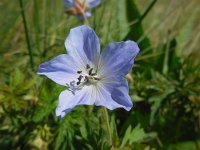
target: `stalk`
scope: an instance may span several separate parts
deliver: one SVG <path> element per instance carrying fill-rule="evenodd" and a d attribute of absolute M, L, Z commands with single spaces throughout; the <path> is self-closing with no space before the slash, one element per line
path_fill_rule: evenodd
<path fill-rule="evenodd" d="M 25 32 L 26 40 L 28 51 L 28 52 L 30 59 L 30 64 L 33 71 L 34 69 L 34 64 L 33 55 L 30 43 L 30 38 L 28 32 L 27 22 L 24 11 L 24 6 L 22 0 L 19 0 L 20 8 L 23 21 L 24 28 Z"/>
<path fill-rule="evenodd" d="M 109 118 L 108 113 L 106 108 L 104 106 L 103 111 L 103 113 L 106 123 L 107 132 L 109 137 L 109 143 L 111 147 L 112 145 L 112 135 L 110 127 Z"/>
<path fill-rule="evenodd" d="M 145 11 L 139 19 L 139 22 L 143 22 L 141 21 L 146 17 L 149 12 L 153 7 L 157 1 L 158 0 L 152 0 L 152 1 Z"/>

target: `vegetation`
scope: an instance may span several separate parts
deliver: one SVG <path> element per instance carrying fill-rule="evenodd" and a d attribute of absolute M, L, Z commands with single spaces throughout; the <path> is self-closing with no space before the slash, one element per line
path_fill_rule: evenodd
<path fill-rule="evenodd" d="M 72 110 L 67 116 L 60 120 L 55 115 L 55 110 L 60 92 L 66 88 L 58 85 L 45 77 L 37 76 L 36 71 L 39 64 L 56 56 L 62 53 L 66 53 L 64 45 L 64 41 L 70 29 L 83 23 L 74 17 L 64 13 L 62 1 L 32 0 L 33 1 L 23 0 L 20 8 L 20 3 L 5 0 L 1 0 L 0 5 L 0 16 L 1 22 L 0 39 L 1 43 L 0 50 L 0 149 L 49 149 L 58 150 L 67 149 L 71 150 L 82 149 L 89 150 L 98 149 L 105 150 L 109 149 L 116 150 L 153 150 L 157 149 L 176 150 L 200 150 L 200 63 L 199 59 L 200 55 L 199 51 L 200 33 L 200 6 L 200 2 L 196 0 L 189 1 L 185 0 L 179 1 L 170 0 L 166 1 L 148 0 L 102 0 L 100 5 L 91 11 L 92 15 L 88 20 L 89 24 L 95 31 L 100 39 L 102 49 L 110 42 L 114 41 L 131 40 L 137 41 L 141 50 L 135 61 L 134 67 L 127 77 L 129 84 L 129 93 L 134 103 L 134 107 L 128 112 L 122 109 L 117 109 L 113 111 L 108 111 L 107 117 L 103 108 L 95 106 L 79 106 Z M 24 19 L 22 16 L 24 11 Z"/>

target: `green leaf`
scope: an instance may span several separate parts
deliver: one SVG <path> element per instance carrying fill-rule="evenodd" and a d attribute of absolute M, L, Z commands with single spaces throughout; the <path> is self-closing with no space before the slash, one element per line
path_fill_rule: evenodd
<path fill-rule="evenodd" d="M 83 138 L 86 139 L 87 139 L 88 134 L 87 131 L 85 124 L 83 124 L 80 128 L 80 132 Z"/>
<path fill-rule="evenodd" d="M 69 148 L 73 150 L 74 148 L 74 146 L 72 144 L 72 140 L 74 135 L 74 131 L 71 127 L 67 119 L 67 117 L 64 118 L 64 119 L 59 122 L 59 124 L 56 129 L 56 133 L 54 149 L 57 150 L 65 150 Z"/>
<path fill-rule="evenodd" d="M 157 88 L 157 92 L 154 96 L 153 94 L 149 99 L 149 101 L 152 105 L 151 106 L 150 123 L 152 125 L 154 124 L 158 116 L 158 113 L 159 111 L 163 106 L 168 99 L 168 97 L 169 97 L 174 93 L 175 89 L 173 86 L 169 85 L 169 83 L 169 82 L 165 77 L 158 73 L 154 72 L 153 74 L 154 78 L 156 78 L 160 80 L 160 83 L 163 83 L 158 87 Z M 168 83 L 168 84 L 162 84 L 164 83 Z"/>
<path fill-rule="evenodd" d="M 129 141 L 129 144 L 131 144 L 135 142 L 135 143 L 139 143 L 143 141 L 155 138 L 157 135 L 155 132 L 147 133 L 146 134 L 143 128 L 142 129 L 139 123 L 132 131 L 131 133 L 131 137 Z"/>
<path fill-rule="evenodd" d="M 199 150 L 200 146 L 200 139 L 196 141 L 189 141 L 181 142 L 174 144 L 170 145 L 167 149 L 168 150 Z"/>
<path fill-rule="evenodd" d="M 139 124 L 133 129 L 131 129 L 131 126 L 128 127 L 125 133 L 125 135 L 122 141 L 122 143 L 120 147 L 122 148 L 123 147 L 128 143 L 130 145 L 132 145 L 134 143 L 139 143 L 143 142 L 147 140 L 152 140 L 150 139 L 156 138 L 157 134 L 155 132 L 145 133 L 144 129 L 140 127 L 142 126 Z"/>
<path fill-rule="evenodd" d="M 45 106 L 41 107 L 38 107 L 33 117 L 33 121 L 37 123 L 40 122 L 51 113 L 53 112 L 54 114 L 55 110 L 54 112 L 56 104 L 57 103 L 52 104 L 47 104 L 46 108 Z"/>
<path fill-rule="evenodd" d="M 122 141 L 121 147 L 124 147 L 126 143 L 127 143 L 130 138 L 131 132 L 132 128 L 131 130 L 131 125 L 129 125 L 126 131 Z"/>
<path fill-rule="evenodd" d="M 132 131 L 130 137 L 129 142 L 130 146 L 133 142 L 138 142 L 142 141 L 145 137 L 146 135 L 144 131 L 140 126 L 139 123 Z"/>
<path fill-rule="evenodd" d="M 41 89 L 41 92 L 39 98 L 39 106 L 37 107 L 33 117 L 33 121 L 35 122 L 39 122 L 41 121 L 51 113 L 54 113 L 55 111 L 55 110 L 57 103 L 57 97 L 56 92 L 54 93 L 55 92 L 50 92 L 48 88 L 47 90 L 48 87 L 45 87 Z"/>

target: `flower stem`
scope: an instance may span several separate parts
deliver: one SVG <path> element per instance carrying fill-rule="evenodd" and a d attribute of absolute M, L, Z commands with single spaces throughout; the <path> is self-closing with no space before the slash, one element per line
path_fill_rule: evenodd
<path fill-rule="evenodd" d="M 143 22 L 142 21 L 153 7 L 157 1 L 158 0 L 152 0 L 152 1 L 145 11 L 139 19 L 139 22 Z"/>
<path fill-rule="evenodd" d="M 106 108 L 104 106 L 103 110 L 103 114 L 105 118 L 107 131 L 109 138 L 109 143 L 111 147 L 112 145 L 112 136 L 109 122 L 109 118 L 108 113 Z"/>
<path fill-rule="evenodd" d="M 89 22 L 85 14 L 85 12 L 83 12 L 84 24 L 89 26 Z M 87 0 L 84 0 L 83 4 L 86 6 L 87 2 Z"/>
<path fill-rule="evenodd" d="M 24 11 L 24 6 L 22 0 L 19 0 L 20 7 L 21 13 L 23 20 L 24 27 L 26 39 L 28 51 L 30 59 L 30 63 L 32 70 L 34 70 L 34 66 L 33 55 L 30 43 L 30 38 L 29 37 L 27 23 Z"/>

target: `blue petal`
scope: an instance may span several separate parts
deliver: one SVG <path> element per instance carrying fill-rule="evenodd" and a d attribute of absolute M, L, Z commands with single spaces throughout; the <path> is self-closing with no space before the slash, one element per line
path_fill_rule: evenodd
<path fill-rule="evenodd" d="M 123 108 L 128 111 L 132 108 L 133 105 L 130 97 L 128 94 L 128 84 L 126 79 L 120 76 L 109 76 L 111 77 L 104 78 L 100 83 L 98 87 L 98 94 L 95 104 L 98 106 L 103 106 L 111 110 L 118 108 Z"/>
<path fill-rule="evenodd" d="M 69 9 L 74 7 L 75 5 L 74 4 L 75 0 L 63 0 L 64 4 L 64 6 L 65 10 L 69 10 Z M 100 4 L 100 0 L 86 0 L 87 4 L 86 3 L 86 7 L 91 7 L 89 8 L 95 7 Z M 81 3 L 84 3 L 85 0 L 80 0 Z"/>
<path fill-rule="evenodd" d="M 95 7 L 100 4 L 100 0 L 87 0 L 87 7 L 92 7 L 90 8 Z"/>
<path fill-rule="evenodd" d="M 85 17 L 87 18 L 91 17 L 91 15 L 90 11 L 87 10 L 85 13 Z"/>
<path fill-rule="evenodd" d="M 67 10 L 68 10 L 74 7 L 74 0 L 63 0 L 64 5 L 64 9 Z"/>
<path fill-rule="evenodd" d="M 118 74 L 123 76 L 127 74 L 130 70 L 131 69 L 134 62 L 134 58 L 135 58 L 139 51 L 139 47 L 138 47 L 137 43 L 136 43 L 132 41 L 127 41 L 125 42 L 114 42 L 107 45 L 103 52 L 101 56 L 100 69 L 101 74 L 107 75 L 108 74 Z"/>
<path fill-rule="evenodd" d="M 85 67 L 86 64 L 90 64 L 92 67 L 92 65 L 97 66 L 99 60 L 100 54 L 100 47 L 99 40 L 94 31 L 89 27 L 85 25 L 84 25 L 77 27 L 70 30 L 69 34 L 65 41 L 65 46 L 70 56 L 73 57 L 74 60 L 78 62 L 80 66 Z"/>
<path fill-rule="evenodd" d="M 94 103 L 94 99 L 90 99 L 92 98 L 91 93 L 92 95 L 92 86 L 85 86 L 80 90 L 75 92 L 75 93 L 68 90 L 62 91 L 59 97 L 59 101 L 58 105 L 56 109 L 56 115 L 60 118 L 64 117 L 64 116 L 72 110 L 75 106 L 80 105 L 93 105 Z"/>
<path fill-rule="evenodd" d="M 85 15 L 86 19 L 87 18 L 91 17 L 91 15 L 90 11 L 86 11 L 84 15 Z M 83 15 L 76 15 L 77 19 L 80 20 L 84 20 L 84 19 Z"/>
<path fill-rule="evenodd" d="M 69 83 L 75 79 L 76 79 L 77 75 L 77 70 L 79 70 L 78 66 L 74 63 L 74 61 L 71 57 L 66 54 L 61 54 L 63 55 L 60 55 L 47 62 L 41 64 L 38 69 L 37 72 L 37 74 L 41 75 L 45 75 L 46 76 L 55 82 L 61 85 L 67 86 L 66 85 L 66 83 Z"/>

